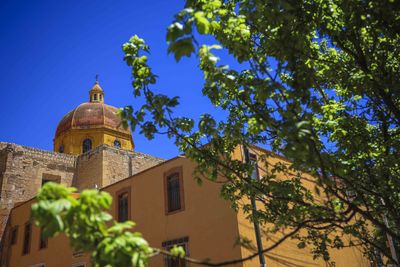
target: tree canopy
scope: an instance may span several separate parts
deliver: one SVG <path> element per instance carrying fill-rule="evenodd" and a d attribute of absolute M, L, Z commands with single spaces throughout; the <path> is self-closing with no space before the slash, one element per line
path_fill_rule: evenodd
<path fill-rule="evenodd" d="M 204 75 L 202 94 L 227 115 L 221 120 L 206 112 L 200 118 L 174 117 L 173 110 L 179 103 L 179 97 L 155 92 L 157 77 L 146 61 L 150 49 L 143 39 L 133 36 L 123 47 L 126 62 L 132 69 L 134 95 L 147 101 L 142 107 L 127 106 L 120 112 L 126 122 L 150 139 L 156 134 L 167 133 L 184 154 L 198 163 L 197 173 L 214 180 L 223 175 L 227 180 L 222 189 L 222 195 L 233 202 L 234 208 L 241 208 L 248 212 L 249 217 L 266 227 L 273 233 L 283 229 L 295 229 L 292 238 L 297 238 L 299 247 L 310 247 L 315 256 L 329 260 L 328 247 L 338 248 L 355 245 L 353 241 L 346 241 L 341 234 L 353 235 L 371 258 L 375 258 L 377 251 L 393 262 L 397 259 L 393 248 L 400 243 L 400 180 L 399 176 L 400 74 L 399 70 L 400 28 L 400 3 L 396 1 L 328 0 L 304 0 L 300 1 L 282 0 L 187 0 L 184 9 L 177 13 L 167 32 L 168 50 L 178 62 L 184 56 L 198 58 L 200 68 Z M 276 165 L 267 175 L 258 180 L 248 179 L 254 166 L 232 158 L 232 151 L 239 145 L 249 146 L 253 144 L 260 145 L 291 160 L 291 166 Z M 245 197 L 255 197 L 264 207 L 253 214 L 250 206 L 241 206 L 239 200 Z M 314 190 L 307 189 L 302 182 L 303 174 L 297 170 L 307 171 L 316 177 Z M 224 63 L 219 50 L 226 51 L 239 63 L 237 67 L 231 67 Z M 279 170 L 294 173 L 288 180 L 277 179 L 276 174 Z M 211 45 L 202 44 L 203 36 L 211 36 L 215 43 Z M 318 194 L 324 194 L 324 201 L 315 201 Z M 267 152 L 262 156 L 267 160 L 272 154 Z M 385 240 L 393 241 L 388 248 Z M 306 234 L 300 234 L 300 229 L 306 230 Z"/>
<path fill-rule="evenodd" d="M 125 124 L 129 124 L 150 139 L 159 134 L 167 134 L 185 155 L 199 164 L 195 174 L 200 184 L 203 176 L 214 181 L 223 177 L 222 196 L 231 201 L 233 208 L 242 210 L 270 234 L 286 229 L 291 231 L 286 237 L 297 239 L 299 248 L 309 247 L 314 255 L 330 261 L 329 248 L 342 248 L 346 246 L 361 246 L 372 260 L 380 253 L 390 262 L 395 263 L 400 242 L 400 171 L 399 165 L 400 131 L 400 74 L 399 70 L 400 30 L 400 2 L 385 0 L 301 0 L 187 0 L 184 9 L 177 13 L 167 32 L 168 50 L 178 62 L 184 57 L 196 57 L 204 77 L 202 94 L 227 116 L 221 119 L 205 112 L 200 118 L 174 116 L 174 110 L 179 104 L 179 97 L 156 93 L 157 77 L 146 61 L 151 48 L 142 39 L 134 35 L 123 47 L 125 61 L 132 69 L 134 96 L 146 99 L 144 106 L 128 106 L 120 111 Z M 70 196 L 71 190 L 46 184 L 39 196 L 39 203 L 33 206 L 33 214 L 48 235 L 65 232 L 69 235 L 75 248 L 93 251 L 92 258 L 101 266 L 109 264 L 125 265 L 144 266 L 154 251 L 139 234 L 126 231 L 132 224 L 115 224 L 108 229 L 106 222 L 112 218 L 103 211 L 110 206 L 110 197 L 104 193 L 84 191 L 78 200 Z M 233 151 L 238 146 L 248 147 L 255 144 L 269 149 L 260 158 L 261 163 L 278 154 L 290 159 L 290 164 L 274 164 L 261 179 L 250 179 L 255 165 L 232 158 Z M 239 63 L 236 68 L 228 66 L 220 55 L 221 50 L 226 52 Z M 242 198 L 254 198 L 262 207 L 255 211 L 250 204 L 243 204 Z M 305 172 L 315 176 L 313 188 L 304 187 Z M 204 36 L 211 36 L 215 43 L 211 45 L 203 44 Z M 287 173 L 287 179 L 276 178 L 279 172 Z M 177 250 L 172 255 L 182 256 L 182 251 Z M 270 250 L 277 242 L 264 250 Z"/>

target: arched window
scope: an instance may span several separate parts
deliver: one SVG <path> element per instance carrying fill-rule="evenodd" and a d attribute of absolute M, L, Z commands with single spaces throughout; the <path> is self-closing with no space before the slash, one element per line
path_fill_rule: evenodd
<path fill-rule="evenodd" d="M 82 149 L 83 153 L 90 151 L 92 148 L 92 143 L 91 139 L 86 139 L 83 141 L 83 145 Z"/>
<path fill-rule="evenodd" d="M 121 148 L 121 144 L 119 140 L 115 140 L 114 143 L 114 147 Z"/>
<path fill-rule="evenodd" d="M 59 153 L 64 153 L 64 145 L 60 145 L 59 149 Z"/>

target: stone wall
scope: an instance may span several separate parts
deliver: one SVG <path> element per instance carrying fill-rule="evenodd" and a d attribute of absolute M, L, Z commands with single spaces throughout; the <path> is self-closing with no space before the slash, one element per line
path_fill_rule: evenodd
<path fill-rule="evenodd" d="M 143 153 L 119 149 L 106 145 L 102 145 L 89 152 L 81 155 L 77 158 L 77 170 L 76 183 L 73 184 L 81 190 L 87 188 L 96 188 L 95 184 L 99 188 L 106 186 L 128 177 L 143 170 L 158 164 L 164 160 Z"/>
<path fill-rule="evenodd" d="M 103 178 L 103 150 L 100 146 L 96 148 L 77 157 L 76 164 L 76 174 L 72 185 L 80 190 L 87 189 L 102 188 Z"/>
<path fill-rule="evenodd" d="M 67 155 L 18 145 L 10 143 L 0 142 L 0 209 L 7 211 L 11 209 L 16 203 L 25 201 L 34 197 L 41 186 L 43 178 L 55 180 L 60 183 L 68 186 L 72 186 L 72 182 L 75 172 L 75 164 L 76 156 Z M 6 220 L 3 215 L 0 220 Z M 0 235 L 3 229 L 1 226 Z"/>
<path fill-rule="evenodd" d="M 164 160 L 143 153 L 119 149 L 106 145 L 102 145 L 84 154 L 77 156 L 48 151 L 29 147 L 22 146 L 10 143 L 0 142 L 0 211 L 0 238 L 7 219 L 9 211 L 16 203 L 26 201 L 34 197 L 41 186 L 43 181 L 51 181 L 58 182 L 67 186 L 73 186 L 81 190 L 89 188 L 101 188 L 110 184 L 114 183 L 162 162 Z"/>

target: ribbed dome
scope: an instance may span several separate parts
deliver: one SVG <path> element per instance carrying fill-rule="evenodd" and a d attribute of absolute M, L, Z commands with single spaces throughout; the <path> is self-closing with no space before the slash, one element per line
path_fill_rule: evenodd
<path fill-rule="evenodd" d="M 91 102 L 87 103 L 83 103 L 76 108 L 65 115 L 61 120 L 57 127 L 55 137 L 56 138 L 62 133 L 70 129 L 77 129 L 100 128 L 104 127 L 112 129 L 123 133 L 130 134 L 129 129 L 126 129 L 122 126 L 121 121 L 117 113 L 118 108 L 102 103 Z"/>

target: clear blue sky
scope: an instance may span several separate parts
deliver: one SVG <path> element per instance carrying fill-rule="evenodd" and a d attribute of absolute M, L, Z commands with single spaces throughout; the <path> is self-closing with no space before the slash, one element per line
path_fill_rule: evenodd
<path fill-rule="evenodd" d="M 183 1 L 171 0 L 144 1 L 140 0 L 96 1 L 92 0 L 66 1 L 43 0 L 33 1 L 11 0 L 0 0 L 0 116 L 1 120 L 0 133 L 0 140 L 48 150 L 52 150 L 52 142 L 57 124 L 63 115 L 81 103 L 88 101 L 88 91 L 93 85 L 96 73 L 105 92 L 105 103 L 119 107 L 127 105 L 139 106 L 132 94 L 130 70 L 122 60 L 123 54 L 120 46 L 135 33 L 145 39 L 151 48 L 150 63 L 155 73 L 160 77 L 157 89 L 169 95 L 180 95 L 182 104 L 177 113 L 196 117 L 211 108 L 208 100 L 201 96 L 202 74 L 197 68 L 197 59 L 185 59 L 178 63 L 174 61 L 173 56 L 167 54 L 167 45 L 165 40 L 166 30 L 176 12 L 183 8 Z M 171 141 L 161 136 L 152 141 L 148 141 L 136 132 L 133 136 L 136 146 L 136 150 L 165 158 L 173 157 L 179 152 Z"/>

